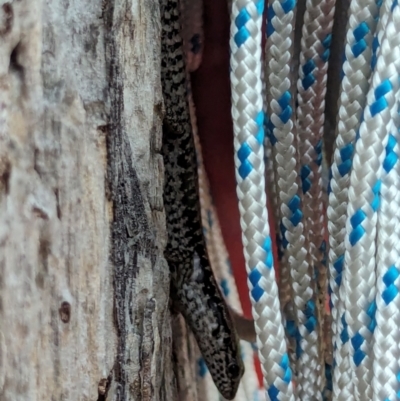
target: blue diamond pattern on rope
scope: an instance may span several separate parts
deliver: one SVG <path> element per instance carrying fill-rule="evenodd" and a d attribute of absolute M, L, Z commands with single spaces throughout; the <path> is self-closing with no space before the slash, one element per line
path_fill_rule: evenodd
<path fill-rule="evenodd" d="M 239 48 L 245 43 L 250 36 L 250 33 L 246 27 L 247 22 L 252 18 L 248 10 L 244 6 L 240 11 L 238 15 L 235 20 L 235 24 L 239 31 L 234 35 L 234 40 L 236 44 Z M 264 6 L 264 2 L 265 1 L 261 0 L 254 4 L 256 8 L 259 15 L 263 15 Z"/>
<path fill-rule="evenodd" d="M 332 34 L 328 34 L 325 38 L 325 39 L 321 41 L 324 50 L 320 56 L 320 57 L 323 62 L 327 62 L 329 60 L 330 52 L 330 48 L 332 40 Z"/>
<path fill-rule="evenodd" d="M 353 229 L 350 233 L 349 238 L 351 245 L 353 246 L 358 243 L 358 241 L 362 238 L 365 233 L 365 229 L 362 225 L 363 222 L 367 217 L 366 213 L 360 209 L 355 212 L 355 213 L 350 219 L 351 224 Z M 373 198 L 370 204 L 373 211 L 376 212 L 379 206 L 380 202 L 380 192 L 381 182 L 382 181 L 378 180 L 372 189 L 373 194 Z"/>
<path fill-rule="evenodd" d="M 388 173 L 393 169 L 398 160 L 398 156 L 394 149 L 397 143 L 397 142 L 394 136 L 390 134 L 386 148 L 386 156 L 383 163 L 384 170 Z"/>
<path fill-rule="evenodd" d="M 387 288 L 383 291 L 382 296 L 382 297 L 386 304 L 387 305 L 395 299 L 399 292 L 399 288 L 394 283 L 400 275 L 400 271 L 396 266 L 392 265 L 388 270 L 383 277 L 383 281 Z"/>
<path fill-rule="evenodd" d="M 354 37 L 356 41 L 353 45 L 351 49 L 353 53 L 353 54 L 356 58 L 361 54 L 362 54 L 367 47 L 367 44 L 364 38 L 370 31 L 370 29 L 366 22 L 362 22 L 353 32 Z"/>
<path fill-rule="evenodd" d="M 289 362 L 289 358 L 287 353 L 285 353 L 282 357 L 281 364 L 280 364 L 285 373 L 284 374 L 282 380 L 287 383 L 291 382 L 292 374 Z"/>
<path fill-rule="evenodd" d="M 292 115 L 292 108 L 290 105 L 291 99 L 291 95 L 289 91 L 286 91 L 281 97 L 278 101 L 278 103 L 280 106 L 282 110 L 280 114 L 279 113 L 279 117 L 284 124 L 286 124 L 289 120 Z"/>
<path fill-rule="evenodd" d="M 364 343 L 365 339 L 360 333 L 356 333 L 356 334 L 351 340 L 352 346 L 353 344 L 354 352 L 353 359 L 356 366 L 359 366 L 366 356 L 365 352 L 361 348 L 362 344 Z M 372 334 L 376 326 L 376 321 L 375 317 L 376 309 L 376 303 L 374 300 L 370 305 L 367 310 L 367 314 L 370 318 L 370 322 L 367 328 Z"/>
<path fill-rule="evenodd" d="M 340 154 L 342 161 L 342 163 L 338 166 L 338 170 L 340 174 L 342 177 L 349 173 L 350 169 L 351 169 L 353 153 L 354 153 L 354 148 L 353 144 L 350 143 L 345 146 L 340 150 Z"/>
<path fill-rule="evenodd" d="M 311 332 L 315 329 L 317 323 L 316 314 L 316 309 L 315 304 L 313 300 L 309 300 L 306 305 L 306 307 L 304 313 L 307 318 L 307 320 L 304 325 L 310 333 Z"/>
<path fill-rule="evenodd" d="M 241 163 L 241 164 L 238 170 L 241 177 L 244 179 L 248 176 L 253 169 L 253 165 L 251 163 L 248 159 L 251 154 L 252 154 L 253 150 L 248 143 L 244 142 L 238 150 L 237 155 Z M 255 137 L 260 146 L 264 143 L 264 122 L 265 118 L 264 114 L 261 110 L 256 116 L 254 120 L 258 127 L 257 133 Z"/>
<path fill-rule="evenodd" d="M 253 287 L 251 291 L 251 295 L 256 302 L 258 302 L 262 296 L 265 291 L 259 286 L 259 282 L 263 277 L 257 267 L 252 269 L 249 275 L 249 279 Z M 268 269 L 273 269 L 273 261 L 272 242 L 270 237 L 267 237 L 264 242 L 263 248 L 266 253 L 266 258 L 264 262 Z"/>
<path fill-rule="evenodd" d="M 306 165 L 301 168 L 300 176 L 302 181 L 302 187 L 303 193 L 307 193 L 309 190 L 311 186 L 311 181 L 308 177 L 310 176 L 311 172 L 311 171 L 310 167 Z"/>
<path fill-rule="evenodd" d="M 316 79 L 312 73 L 313 71 L 316 67 L 314 60 L 310 59 L 312 60 L 307 61 L 302 68 L 305 76 L 302 80 L 302 84 L 304 89 L 306 90 L 310 88 L 314 83 Z"/>
<path fill-rule="evenodd" d="M 303 216 L 303 215 L 300 209 L 300 201 L 301 203 L 300 196 L 296 195 L 289 201 L 288 206 L 292 213 L 292 215 L 290 219 L 291 223 L 296 227 L 300 222 Z"/>
<path fill-rule="evenodd" d="M 273 5 L 270 5 L 267 10 L 267 29 L 266 31 L 267 37 L 271 36 L 275 31 L 275 30 L 272 23 L 273 18 L 276 16 L 275 12 L 272 6 Z"/>
<path fill-rule="evenodd" d="M 374 93 L 376 101 L 370 105 L 370 110 L 372 117 L 384 110 L 384 109 L 388 107 L 388 103 L 385 97 L 386 94 L 393 90 L 393 87 L 389 79 L 386 79 L 376 88 Z"/>
<path fill-rule="evenodd" d="M 289 364 L 289 359 L 287 354 L 283 354 L 280 365 L 284 372 L 282 379 L 287 384 L 291 381 L 292 377 L 292 373 Z M 270 400 L 278 401 L 279 399 L 278 398 L 279 390 L 275 385 L 271 385 L 267 391 L 269 396 Z"/>
<path fill-rule="evenodd" d="M 250 14 L 249 13 L 246 8 L 243 8 L 239 13 L 235 20 L 235 23 L 238 29 L 238 31 L 234 36 L 234 40 L 236 44 L 239 48 L 245 43 L 250 36 L 250 32 L 248 30 L 245 25 L 251 18 Z"/>
<path fill-rule="evenodd" d="M 262 277 L 262 275 L 257 268 L 255 268 L 250 272 L 249 277 L 249 279 L 253 287 L 251 291 L 251 295 L 255 301 L 259 301 L 259 300 L 263 294 L 263 290 L 258 286 L 258 283 Z"/>

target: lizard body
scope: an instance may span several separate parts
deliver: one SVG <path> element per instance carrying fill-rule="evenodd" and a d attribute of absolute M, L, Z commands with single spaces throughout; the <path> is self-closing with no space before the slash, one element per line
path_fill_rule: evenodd
<path fill-rule="evenodd" d="M 178 0 L 161 0 L 162 30 L 162 58 L 161 75 L 166 113 L 163 125 L 163 151 L 165 170 L 164 202 L 167 218 L 168 240 L 165 253 L 171 272 L 171 296 L 177 308 L 181 312 L 197 340 L 201 352 L 216 385 L 221 394 L 227 399 L 233 399 L 237 391 L 244 369 L 240 354 L 239 343 L 231 316 L 216 282 L 208 258 L 201 223 L 196 159 L 189 108 L 187 100 L 185 60 L 180 32 L 180 17 Z"/>

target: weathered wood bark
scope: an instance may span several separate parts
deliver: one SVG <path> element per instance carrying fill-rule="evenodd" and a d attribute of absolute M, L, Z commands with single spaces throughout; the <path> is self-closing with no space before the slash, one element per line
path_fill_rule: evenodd
<path fill-rule="evenodd" d="M 162 106 L 160 79 L 159 3 L 152 0 L 103 0 L 80 1 L 2 0 L 0 4 L 0 401 L 39 400 L 175 400 L 175 381 L 171 364 L 171 331 L 168 307 L 169 277 L 168 268 L 162 254 L 166 238 L 162 198 L 163 164 L 160 154 Z"/>

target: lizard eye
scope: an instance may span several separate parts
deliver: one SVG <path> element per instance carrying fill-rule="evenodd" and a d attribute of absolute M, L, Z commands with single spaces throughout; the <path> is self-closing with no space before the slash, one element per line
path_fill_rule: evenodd
<path fill-rule="evenodd" d="M 232 378 L 234 378 L 234 379 L 238 377 L 240 373 L 240 369 L 238 365 L 234 362 L 233 362 L 228 365 L 228 371 Z"/>

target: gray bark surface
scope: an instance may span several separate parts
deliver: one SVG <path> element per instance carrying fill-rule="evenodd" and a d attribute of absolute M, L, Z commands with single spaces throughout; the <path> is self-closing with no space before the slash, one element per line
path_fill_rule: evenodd
<path fill-rule="evenodd" d="M 168 266 L 162 256 L 166 238 L 162 197 L 163 165 L 160 153 L 162 106 L 160 79 L 159 3 L 149 0 L 99 0 L 87 1 L 59 0 L 0 0 L 0 401 L 45 400 L 175 400 L 175 383 L 171 359 L 172 339 L 168 306 L 169 286 Z"/>

